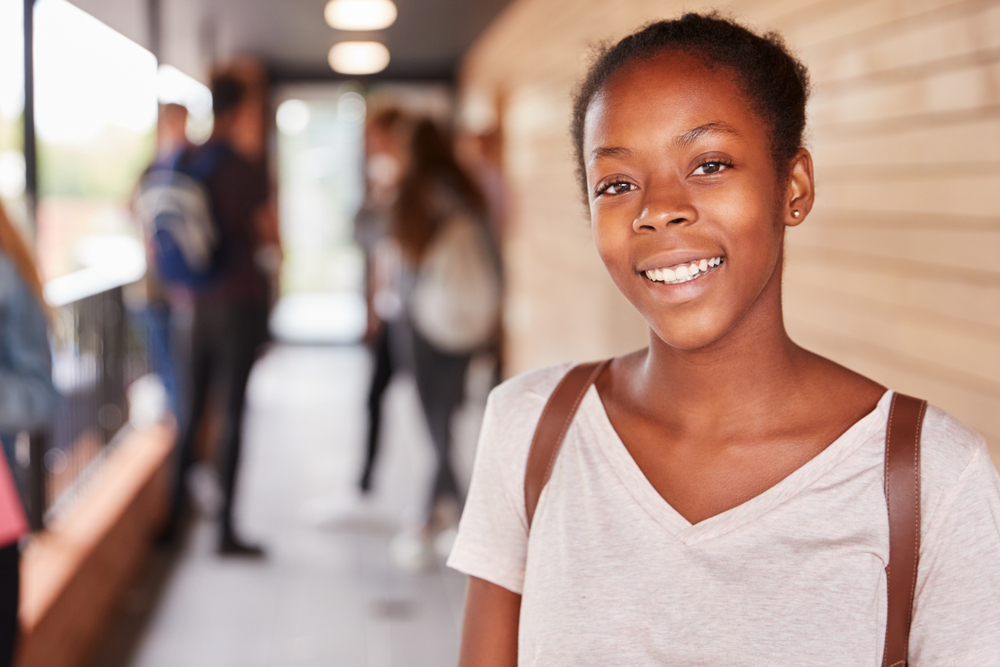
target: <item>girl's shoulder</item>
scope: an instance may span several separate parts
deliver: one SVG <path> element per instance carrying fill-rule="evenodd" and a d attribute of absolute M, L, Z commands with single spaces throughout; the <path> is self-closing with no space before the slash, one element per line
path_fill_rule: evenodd
<path fill-rule="evenodd" d="M 510 378 L 495 387 L 491 392 L 489 398 L 489 405 L 495 413 L 507 414 L 537 410 L 539 415 L 549 397 L 556 386 L 574 364 L 562 363 L 525 372 Z"/>
<path fill-rule="evenodd" d="M 507 472 L 513 480 L 522 480 L 528 452 L 535 429 L 548 398 L 558 383 L 572 365 L 566 363 L 529 371 L 510 378 L 493 389 L 488 399 L 481 432 L 478 457 L 495 457 L 511 468 Z"/>
<path fill-rule="evenodd" d="M 988 493 L 990 487 L 996 488 L 997 473 L 984 438 L 968 426 L 947 412 L 933 405 L 929 405 L 922 425 L 920 456 L 922 511 L 925 519 L 933 516 L 939 504 L 961 488 L 966 487 L 975 494 L 976 488 Z"/>

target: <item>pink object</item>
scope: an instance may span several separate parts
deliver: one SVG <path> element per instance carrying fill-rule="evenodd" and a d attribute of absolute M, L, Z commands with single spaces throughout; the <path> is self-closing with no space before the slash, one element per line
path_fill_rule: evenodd
<path fill-rule="evenodd" d="M 0 547 L 5 546 L 17 540 L 28 532 L 29 527 L 16 486 L 5 456 L 0 451 Z"/>

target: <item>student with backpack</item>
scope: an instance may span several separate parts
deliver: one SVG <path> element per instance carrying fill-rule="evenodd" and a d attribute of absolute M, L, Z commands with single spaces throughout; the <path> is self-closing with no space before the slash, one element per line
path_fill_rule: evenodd
<path fill-rule="evenodd" d="M 268 216 L 269 186 L 263 166 L 250 162 L 233 148 L 247 94 L 245 83 L 234 77 L 222 74 L 212 81 L 214 128 L 209 141 L 176 156 L 162 200 L 152 213 L 159 271 L 171 294 L 177 363 L 183 377 L 173 506 L 168 535 L 176 531 L 185 503 L 185 476 L 194 461 L 196 436 L 207 405 L 211 386 L 223 388 L 223 424 L 217 450 L 219 476 L 223 494 L 218 549 L 222 555 L 262 556 L 263 549 L 240 538 L 234 527 L 234 500 L 242 439 L 242 424 L 247 383 L 255 360 L 267 339 L 271 291 L 268 272 L 259 260 L 261 219 Z"/>
<path fill-rule="evenodd" d="M 575 97 L 572 137 L 598 252 L 616 285 L 650 324 L 650 347 L 600 364 L 546 368 L 516 377 L 495 389 L 489 400 L 469 496 L 449 564 L 470 575 L 460 661 L 461 666 L 566 665 L 825 665 L 934 667 L 1000 664 L 1000 480 L 981 437 L 941 410 L 901 395 L 794 344 L 784 329 L 781 296 L 784 230 L 804 222 L 814 203 L 813 160 L 803 144 L 809 76 L 774 33 L 760 36 L 718 15 L 687 14 L 678 20 L 653 23 L 602 52 Z"/>

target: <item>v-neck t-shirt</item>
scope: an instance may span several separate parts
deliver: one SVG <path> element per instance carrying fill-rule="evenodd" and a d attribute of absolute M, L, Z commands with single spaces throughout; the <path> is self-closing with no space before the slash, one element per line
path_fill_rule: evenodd
<path fill-rule="evenodd" d="M 539 500 L 529 535 L 524 504 L 524 477 L 530 441 L 546 400 L 570 366 L 562 365 L 520 375 L 495 388 L 488 401 L 468 498 L 448 565 L 522 595 L 518 658 L 519 666 L 636 665 L 760 667 L 799 666 L 876 667 L 881 664 L 886 622 L 886 565 L 888 561 L 888 518 L 883 486 L 885 429 L 892 392 L 887 392 L 874 409 L 811 460 L 765 492 L 736 507 L 692 525 L 663 499 L 643 474 L 613 428 L 594 386 L 584 397 Z M 1000 665 L 1000 480 L 981 437 L 942 410 L 929 406 L 923 425 L 921 459 L 921 548 L 909 652 L 909 667 Z"/>

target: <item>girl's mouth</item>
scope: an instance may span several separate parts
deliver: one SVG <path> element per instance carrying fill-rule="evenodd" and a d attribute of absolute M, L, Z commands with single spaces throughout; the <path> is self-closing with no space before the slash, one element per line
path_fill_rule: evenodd
<path fill-rule="evenodd" d="M 643 274 L 651 281 L 669 284 L 678 284 L 690 281 L 714 270 L 724 262 L 723 256 L 706 258 L 669 267 L 644 271 Z"/>

